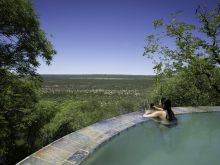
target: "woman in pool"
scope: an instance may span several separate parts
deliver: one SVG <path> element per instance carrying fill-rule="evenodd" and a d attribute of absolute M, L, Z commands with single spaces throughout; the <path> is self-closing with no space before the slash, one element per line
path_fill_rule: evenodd
<path fill-rule="evenodd" d="M 161 100 L 161 104 L 162 108 L 157 107 L 152 104 L 151 103 L 151 108 L 155 109 L 157 111 L 149 111 L 144 114 L 143 117 L 147 117 L 158 118 L 162 120 L 172 121 L 177 119 L 176 118 L 171 108 L 171 100 L 167 98 L 162 98 Z"/>

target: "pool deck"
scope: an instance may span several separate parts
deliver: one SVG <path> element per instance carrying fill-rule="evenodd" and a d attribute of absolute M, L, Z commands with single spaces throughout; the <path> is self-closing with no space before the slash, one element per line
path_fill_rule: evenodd
<path fill-rule="evenodd" d="M 95 151 L 99 147 L 107 142 L 113 137 L 120 134 L 121 132 L 130 128 L 138 124 L 150 119 L 142 117 L 143 112 L 134 112 L 122 115 L 101 121 L 72 133 L 69 134 L 55 141 L 39 150 L 26 158 L 16 165 L 79 165 L 87 156 Z M 206 106 L 201 106 L 199 107 L 176 107 L 172 108 L 175 114 L 181 114 L 199 112 L 220 112 L 220 106 L 214 106 L 210 107 Z"/>

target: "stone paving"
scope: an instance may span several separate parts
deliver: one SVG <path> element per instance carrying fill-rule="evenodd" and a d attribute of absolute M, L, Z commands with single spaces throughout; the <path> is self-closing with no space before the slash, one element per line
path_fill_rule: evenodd
<path fill-rule="evenodd" d="M 98 148 L 102 145 L 109 141 L 113 137 L 120 134 L 120 132 L 132 127 L 139 123 L 145 122 L 150 119 L 142 117 L 143 112 L 135 112 L 123 115 L 104 120 L 89 126 L 67 135 L 57 140 L 34 153 L 17 164 L 18 165 L 78 165 L 90 154 L 94 152 Z M 213 112 L 220 111 L 220 106 L 210 107 L 205 106 L 201 107 L 174 107 L 173 110 L 175 114 L 180 114 L 198 112 Z"/>

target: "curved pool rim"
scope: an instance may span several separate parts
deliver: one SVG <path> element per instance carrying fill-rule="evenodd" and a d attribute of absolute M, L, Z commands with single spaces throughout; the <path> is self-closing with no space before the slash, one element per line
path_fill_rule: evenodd
<path fill-rule="evenodd" d="M 141 123 L 145 122 L 149 120 L 148 118 L 142 118 L 143 112 L 138 112 L 134 112 L 122 115 L 101 121 L 76 131 L 65 136 L 51 143 L 39 150 L 22 160 L 16 165 L 52 165 L 56 164 L 63 165 L 78 165 L 90 155 L 97 149 L 104 144 L 122 132 Z M 196 107 L 172 107 L 173 110 L 176 115 L 190 113 L 218 112 L 220 112 L 220 106 L 200 106 Z"/>

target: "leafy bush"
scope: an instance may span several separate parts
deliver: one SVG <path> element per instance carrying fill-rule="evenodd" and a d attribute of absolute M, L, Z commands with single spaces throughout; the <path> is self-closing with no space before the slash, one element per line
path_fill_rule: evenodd
<path fill-rule="evenodd" d="M 92 100 L 86 101 L 66 100 L 68 101 L 64 101 L 59 107 L 59 111 L 56 114 L 51 121 L 46 124 L 41 131 L 42 136 L 43 138 L 42 140 L 44 145 L 67 134 L 75 131 L 81 128 L 91 124 L 103 118 L 104 114 L 100 104 L 96 101 Z"/>
<path fill-rule="evenodd" d="M 165 95 L 171 98 L 174 106 L 201 105 L 219 105 L 220 95 L 220 40 L 220 9 L 220 1 L 218 0 L 213 7 L 210 6 L 198 5 L 195 11 L 196 24 L 191 24 L 178 20 L 178 15 L 183 13 L 179 11 L 171 15 L 170 21 L 163 21 L 167 19 L 162 19 L 154 21 L 154 28 L 158 31 L 154 34 L 147 35 L 144 55 L 146 55 L 149 59 L 153 59 L 155 65 L 154 68 L 157 74 L 158 79 L 156 89 L 153 95 L 153 99 L 157 99 L 162 96 Z M 165 82 L 160 82 L 161 79 L 166 80 Z"/>
<path fill-rule="evenodd" d="M 220 94 L 210 86 L 209 79 L 204 75 L 197 75 L 191 71 L 188 72 L 182 72 L 167 80 L 159 84 L 155 89 L 152 94 L 152 99 L 153 101 L 157 101 L 159 100 L 161 96 L 167 96 L 171 98 L 174 107 L 175 106 L 189 106 L 210 105 L 220 105 Z M 215 79 L 211 80 L 217 84 L 220 84 L 220 70 L 216 70 L 216 71 L 212 73 L 215 74 Z"/>

